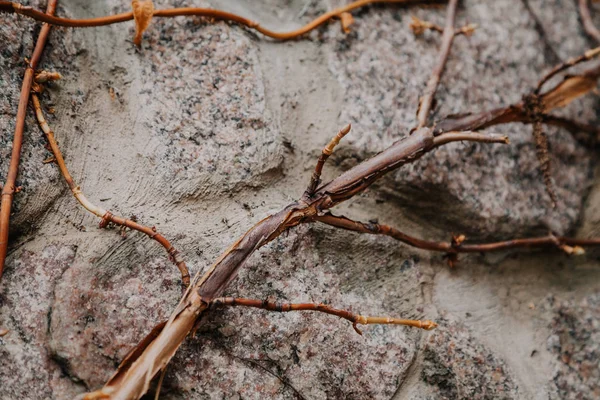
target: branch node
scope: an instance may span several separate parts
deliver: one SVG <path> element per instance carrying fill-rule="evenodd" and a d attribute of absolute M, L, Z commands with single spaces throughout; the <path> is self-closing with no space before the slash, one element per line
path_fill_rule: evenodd
<path fill-rule="evenodd" d="M 109 212 L 111 211 L 107 211 L 101 219 L 100 223 L 99 224 L 99 228 L 106 228 L 111 221 L 113 215 Z M 79 188 L 78 186 L 77 189 Z"/>
<path fill-rule="evenodd" d="M 134 18 L 136 26 L 136 31 L 134 39 L 134 43 L 138 48 L 141 47 L 142 37 L 143 33 L 149 26 L 154 13 L 154 6 L 152 0 L 147 0 L 143 1 L 137 0 L 133 0 L 131 3 Z"/>
<path fill-rule="evenodd" d="M 350 33 L 351 30 L 350 27 L 354 22 L 354 19 L 352 15 L 348 12 L 344 12 L 339 15 L 341 26 L 342 32 L 346 34 Z"/>
<path fill-rule="evenodd" d="M 36 73 L 34 80 L 38 83 L 42 83 L 51 82 L 59 80 L 63 78 L 61 74 L 57 72 L 51 72 L 43 70 Z"/>

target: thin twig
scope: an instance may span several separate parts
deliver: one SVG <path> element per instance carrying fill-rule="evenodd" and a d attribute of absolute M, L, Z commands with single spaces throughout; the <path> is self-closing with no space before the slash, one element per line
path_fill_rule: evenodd
<path fill-rule="evenodd" d="M 449 242 L 437 241 L 429 241 L 413 237 L 387 225 L 372 222 L 366 223 L 349 219 L 343 216 L 326 215 L 314 217 L 314 220 L 335 227 L 356 232 L 388 236 L 411 246 L 420 249 L 452 254 L 465 253 L 481 253 L 520 248 L 532 248 L 553 246 L 569 254 L 584 254 L 583 246 L 600 246 L 600 238 L 592 239 L 578 239 L 551 235 L 540 237 L 516 239 L 489 243 L 475 244 L 464 244 L 464 235 L 459 235 Z"/>
<path fill-rule="evenodd" d="M 561 64 L 556 66 L 543 77 L 538 83 L 535 92 L 539 93 L 545 83 L 557 74 L 578 64 L 582 62 L 588 61 L 594 58 L 600 54 L 600 47 L 596 47 L 587 51 L 582 55 L 578 57 L 572 58 L 565 62 Z"/>
<path fill-rule="evenodd" d="M 10 164 L 5 184 L 2 190 L 2 196 L 0 204 L 0 279 L 1 279 L 5 263 L 7 252 L 11 209 L 20 159 L 27 108 L 35 70 L 36 70 L 42 55 L 51 27 L 49 24 L 44 24 L 40 31 L 32 57 L 27 66 L 23 80 L 17 113 L 13 142 Z M 40 12 L 41 15 L 50 16 L 55 12 L 57 0 L 49 0 L 47 5 L 46 14 Z"/>
<path fill-rule="evenodd" d="M 165 237 L 158 233 L 155 227 L 150 227 L 142 225 L 134 221 L 114 215 L 109 211 L 95 205 L 88 200 L 78 185 L 76 185 L 68 170 L 62 154 L 55 139 L 53 131 L 50 128 L 45 119 L 38 96 L 34 93 L 32 96 L 33 105 L 39 125 L 45 134 L 57 164 L 66 182 L 77 201 L 88 211 L 100 218 L 101 218 L 100 227 L 105 227 L 110 223 L 129 228 L 143 233 L 160 244 L 166 249 L 170 259 L 178 268 L 181 273 L 182 284 L 187 288 L 190 283 L 190 276 L 186 265 L 179 253 Z"/>
<path fill-rule="evenodd" d="M 357 324 L 365 325 L 372 324 L 389 324 L 409 326 L 427 330 L 433 329 L 438 325 L 433 322 L 428 320 L 420 320 L 402 319 L 386 317 L 374 317 L 359 315 L 346 310 L 336 309 L 322 303 L 279 303 L 268 300 L 260 300 L 243 298 L 221 297 L 213 300 L 208 305 L 209 309 L 227 306 L 240 306 L 258 308 L 270 311 L 279 312 L 304 311 L 316 311 L 336 316 L 347 320 L 351 322 L 355 331 L 360 335 L 363 333 L 358 329 Z"/>
<path fill-rule="evenodd" d="M 596 42 L 600 43 L 600 30 L 597 29 L 592 20 L 589 7 L 589 0 L 578 0 L 579 9 L 580 15 L 584 29 L 589 36 L 593 38 Z"/>
<path fill-rule="evenodd" d="M 323 148 L 322 153 L 318 160 L 314 171 L 307 189 L 305 195 L 309 197 L 313 195 L 316 189 L 320 182 L 320 178 L 324 164 L 333 152 L 334 148 L 338 145 L 340 141 L 344 136 L 350 132 L 351 126 L 349 123 L 348 125 L 338 132 L 336 136 Z"/>
<path fill-rule="evenodd" d="M 443 32 L 442 41 L 438 59 L 431 76 L 427 84 L 424 94 L 419 100 L 419 106 L 417 112 L 417 119 L 418 123 L 417 128 L 419 128 L 427 126 L 427 120 L 432 107 L 435 94 L 442 75 L 444 70 L 445 66 L 455 34 L 455 29 L 454 27 L 458 0 L 450 0 L 448 6 L 447 11 L 446 24 Z"/>
<path fill-rule="evenodd" d="M 255 30 L 268 37 L 279 40 L 287 40 L 299 37 L 317 28 L 332 19 L 339 18 L 345 13 L 372 4 L 408 4 L 420 2 L 418 0 L 359 0 L 325 13 L 299 29 L 288 32 L 276 32 L 263 27 L 258 23 L 235 14 L 219 10 L 203 8 L 181 8 L 154 10 L 153 17 L 201 16 L 219 20 L 230 21 Z M 36 20 L 59 26 L 72 27 L 91 27 L 108 25 L 133 20 L 134 16 L 133 12 L 88 19 L 71 19 L 48 16 L 30 7 L 12 2 L 0 1 L 0 11 L 12 12 L 30 17 Z"/>

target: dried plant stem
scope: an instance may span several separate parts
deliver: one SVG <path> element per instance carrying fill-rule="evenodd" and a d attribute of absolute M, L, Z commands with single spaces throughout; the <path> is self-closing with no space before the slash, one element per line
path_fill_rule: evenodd
<path fill-rule="evenodd" d="M 596 42 L 600 43 L 600 32 L 595 26 L 592 20 L 589 7 L 589 0 L 578 0 L 580 15 L 584 29 L 589 36 L 593 38 Z"/>
<path fill-rule="evenodd" d="M 232 13 L 213 9 L 201 8 L 181 8 L 154 10 L 153 17 L 200 16 L 237 23 L 248 28 L 253 29 L 266 36 L 279 40 L 287 40 L 299 37 L 317 28 L 332 19 L 341 18 L 342 14 L 347 13 L 358 8 L 373 4 L 407 4 L 420 2 L 418 0 L 359 0 L 325 13 L 299 29 L 288 32 L 276 32 L 263 27 L 256 22 Z M 0 11 L 12 12 L 30 17 L 36 20 L 59 26 L 72 27 L 91 27 L 108 25 L 128 21 L 134 19 L 133 11 L 116 15 L 87 19 L 70 19 L 49 16 L 30 7 L 17 3 L 5 1 L 0 1 Z"/>
<path fill-rule="evenodd" d="M 549 235 L 540 237 L 517 239 L 488 243 L 476 244 L 464 244 L 465 237 L 461 235 L 449 242 L 422 240 L 406 234 L 390 226 L 377 223 L 368 223 L 352 220 L 346 217 L 328 214 L 315 217 L 314 220 L 339 228 L 356 232 L 388 236 L 416 248 L 427 250 L 452 254 L 463 253 L 481 253 L 498 251 L 519 248 L 556 247 L 569 254 L 579 254 L 583 252 L 582 246 L 600 246 L 600 239 L 580 239 Z"/>
<path fill-rule="evenodd" d="M 317 162 L 315 169 L 312 176 L 308 187 L 305 193 L 306 196 L 312 196 L 320 182 L 320 178 L 324 164 L 333 152 L 334 148 L 338 145 L 340 141 L 344 136 L 350 132 L 351 126 L 349 123 L 348 125 L 338 132 L 338 134 L 323 148 L 322 153 Z"/>
<path fill-rule="evenodd" d="M 113 376 L 102 389 L 89 395 L 88 399 L 109 396 L 114 399 L 138 399 L 147 391 L 150 381 L 171 359 L 187 335 L 196 325 L 199 318 L 208 307 L 208 303 L 219 296 L 227 285 L 235 276 L 238 270 L 255 251 L 296 225 L 313 221 L 328 210 L 362 192 L 383 175 L 404 165 L 413 162 L 436 147 L 433 130 L 429 128 L 421 128 L 391 146 L 382 152 L 350 169 L 333 180 L 317 188 L 308 201 L 304 200 L 292 203 L 279 212 L 265 218 L 249 230 L 227 250 L 220 257 L 204 275 L 196 275 L 187 291 L 167 322 L 159 326 L 132 351 L 132 356 L 127 357 Z M 446 133 L 442 133 L 437 136 L 444 138 Z"/>
<path fill-rule="evenodd" d="M 547 115 L 554 109 L 563 107 L 580 97 L 596 89 L 600 75 L 600 66 L 594 66 L 577 75 L 569 76 L 552 88 L 538 96 L 541 103 L 542 122 L 559 126 L 565 126 L 574 129 L 585 129 L 592 133 L 597 133 L 597 129 L 564 118 Z M 515 122 L 530 123 L 535 122 L 527 111 L 525 101 L 507 106 L 481 112 L 456 116 L 450 116 L 438 122 L 434 128 L 436 133 L 452 131 L 478 130 L 500 124 Z"/>
<path fill-rule="evenodd" d="M 212 300 L 209 304 L 209 309 L 214 308 L 228 306 L 240 306 L 258 308 L 270 311 L 279 312 L 304 311 L 316 311 L 336 316 L 347 320 L 351 322 L 355 331 L 362 336 L 362 332 L 357 328 L 357 324 L 365 325 L 372 324 L 388 324 L 409 326 L 427 330 L 433 329 L 438 325 L 433 322 L 428 320 L 401 319 L 386 317 L 372 317 L 355 314 L 345 310 L 336 309 L 322 303 L 280 303 L 268 300 L 261 300 L 242 298 L 223 297 Z"/>
<path fill-rule="evenodd" d="M 34 93 L 32 96 L 32 102 L 39 125 L 45 134 L 57 164 L 66 182 L 77 201 L 87 210 L 101 219 L 100 226 L 104 227 L 109 223 L 113 223 L 117 225 L 126 227 L 143 233 L 159 243 L 166 249 L 170 259 L 177 266 L 181 273 L 182 284 L 187 288 L 190 283 L 190 276 L 186 265 L 179 253 L 166 238 L 156 231 L 156 228 L 142 225 L 134 221 L 114 215 L 109 211 L 95 205 L 89 201 L 80 188 L 74 181 L 68 170 L 62 154 L 55 139 L 54 134 L 44 117 L 38 95 Z"/>
<path fill-rule="evenodd" d="M 44 24 L 40 31 L 32 57 L 28 64 L 24 76 L 20 96 L 16 120 L 11 157 L 6 181 L 3 187 L 0 205 L 0 279 L 1 279 L 5 263 L 7 252 L 11 211 L 16 179 L 18 174 L 26 115 L 28 103 L 34 75 L 42 55 L 51 27 L 49 24 Z M 49 0 L 47 5 L 46 14 L 40 13 L 45 16 L 48 16 L 54 13 L 56 8 L 57 0 Z"/>
<path fill-rule="evenodd" d="M 421 128 L 427 126 L 427 120 L 431 111 L 435 94 L 446 64 L 447 59 L 449 55 L 452 42 L 455 36 L 455 26 L 454 28 L 458 0 L 450 0 L 447 9 L 446 25 L 443 31 L 442 42 L 438 59 L 423 95 L 419 100 L 419 106 L 417 112 L 417 119 L 418 123 L 417 128 Z"/>
<path fill-rule="evenodd" d="M 539 93 L 542 87 L 546 82 L 559 73 L 576 65 L 582 62 L 588 61 L 600 55 L 600 47 L 596 47 L 587 51 L 582 55 L 578 57 L 572 58 L 565 62 L 561 64 L 556 66 L 541 79 L 538 83 L 535 92 Z"/>

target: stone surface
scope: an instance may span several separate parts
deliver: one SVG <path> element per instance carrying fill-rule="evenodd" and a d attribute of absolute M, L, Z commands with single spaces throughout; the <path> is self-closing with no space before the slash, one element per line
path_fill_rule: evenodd
<path fill-rule="evenodd" d="M 327 180 L 406 135 L 414 125 L 416 105 L 438 54 L 439 35 L 431 32 L 416 38 L 407 27 L 411 14 L 443 25 L 444 7 L 371 6 L 355 12 L 351 34 L 342 34 L 338 23 L 330 23 L 298 41 L 278 44 L 232 24 L 195 18 L 156 19 L 145 34 L 141 50 L 132 46 L 133 23 L 81 30 L 54 29 L 42 66 L 62 73 L 66 79 L 50 86 L 41 100 L 56 113 L 47 115 L 75 179 L 92 202 L 157 228 L 181 251 L 193 274 L 204 269 L 253 224 L 297 198 L 303 192 L 321 149 L 341 126 L 351 121 L 353 128 L 326 165 L 323 178 Z M 448 270 L 443 256 L 415 250 L 386 238 L 363 236 L 318 225 L 295 228 L 256 253 L 227 290 L 227 295 L 298 302 L 323 302 L 364 314 L 439 320 L 440 328 L 432 333 L 391 326 L 367 326 L 359 337 L 347 321 L 309 312 L 280 314 L 235 308 L 211 313 L 196 336 L 184 344 L 168 368 L 161 399 L 309 399 L 568 398 L 576 390 L 593 399 L 597 379 L 598 271 L 597 252 L 575 259 L 549 252 L 494 257 L 464 256 L 455 270 Z M 0 386 L 6 399 L 39 398 L 65 399 L 102 386 L 131 347 L 171 312 L 179 297 L 179 274 L 159 245 L 136 233 L 97 228 L 98 219 L 82 210 L 65 187 L 54 165 L 41 163 L 49 155 L 31 114 L 28 118 L 20 181 L 24 189 L 16 198 L 13 235 L 6 271 L 0 286 L 0 325 L 11 332 L 0 340 Z M 455 145 L 445 147 L 396 172 L 337 212 L 366 221 L 375 218 L 420 236 L 446 238 L 452 233 L 465 232 L 471 237 L 505 238 L 550 229 L 589 236 L 598 232 L 598 181 L 592 169 L 597 156 L 563 131 L 548 129 L 559 208 L 552 212 L 539 173 L 529 126 L 511 125 L 494 130 L 510 134 L 511 146 Z M 433 121 L 455 112 L 474 111 L 516 102 L 558 58 L 576 56 L 589 46 L 570 1 L 508 0 L 493 2 L 463 1 L 457 22 L 480 24 L 474 36 L 456 38 L 439 91 Z M 22 17 L 0 15 L 0 39 L 10 38 L 0 52 L 0 80 L 1 174 L 6 172 L 24 58 L 30 55 L 38 25 Z M 250 17 L 273 29 L 288 30 L 341 3 L 336 1 L 169 1 L 156 7 L 213 6 Z M 60 0 L 59 15 L 83 18 L 128 11 L 126 1 Z M 597 96 L 590 95 L 561 112 L 593 124 L 597 117 Z M 549 294 L 556 300 L 544 308 Z"/>
<path fill-rule="evenodd" d="M 502 360 L 497 358 L 491 351 L 477 341 L 470 333 L 466 327 L 458 323 L 440 319 L 440 327 L 426 339 L 424 349 L 424 361 L 422 373 L 422 380 L 432 386 L 436 398 L 453 399 L 515 399 L 520 397 L 517 385 Z"/>
<path fill-rule="evenodd" d="M 600 397 L 600 365 L 598 361 L 600 354 L 600 322 L 600 293 L 596 292 L 579 302 L 573 300 L 556 302 L 554 309 L 555 315 L 552 321 L 552 334 L 548 339 L 548 348 L 555 355 L 558 362 L 552 381 L 556 393 L 552 394 L 551 398 L 570 399 L 592 399 Z"/>

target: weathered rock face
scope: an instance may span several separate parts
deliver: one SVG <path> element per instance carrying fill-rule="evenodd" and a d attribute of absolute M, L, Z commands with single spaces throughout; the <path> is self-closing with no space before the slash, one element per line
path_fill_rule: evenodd
<path fill-rule="evenodd" d="M 488 349 L 477 341 L 463 325 L 452 322 L 441 320 L 439 329 L 427 338 L 423 349 L 424 359 L 422 374 L 423 381 L 432 386 L 436 397 L 451 399 L 515 399 L 520 397 L 517 385 L 507 369 L 506 365 L 500 360 Z"/>
<path fill-rule="evenodd" d="M 555 355 L 558 362 L 553 378 L 552 385 L 556 392 L 552 393 L 551 398 L 570 399 L 591 399 L 600 397 L 600 365 L 598 361 L 600 357 L 600 325 L 599 321 L 600 313 L 600 293 L 596 292 L 579 302 L 569 301 L 562 301 L 554 305 L 555 316 L 552 321 L 552 329 L 553 333 L 548 339 L 548 348 Z"/>
<path fill-rule="evenodd" d="M 439 36 L 432 32 L 416 38 L 407 27 L 411 14 L 443 25 L 445 8 L 374 6 L 354 12 L 355 22 L 346 36 L 335 22 L 298 41 L 278 44 L 232 24 L 195 18 L 155 19 L 139 51 L 132 45 L 133 23 L 81 30 L 53 29 L 42 68 L 60 71 L 66 79 L 50 86 L 41 101 L 56 112 L 48 117 L 73 175 L 90 200 L 127 217 L 134 214 L 143 224 L 154 225 L 181 251 L 193 274 L 207 268 L 232 242 L 263 217 L 277 211 L 303 193 L 321 148 L 340 127 L 350 122 L 354 129 L 336 150 L 323 173 L 326 180 L 403 137 L 415 124 L 416 106 L 437 56 Z M 600 274 L 594 255 L 579 261 L 541 253 L 495 261 L 491 258 L 462 256 L 459 268 L 448 272 L 443 257 L 412 249 L 385 238 L 362 236 L 316 225 L 296 228 L 254 254 L 229 288 L 226 295 L 296 302 L 322 302 L 363 314 L 439 320 L 440 328 L 430 333 L 400 327 L 368 326 L 359 337 L 347 321 L 313 313 L 277 314 L 237 308 L 212 312 L 195 336 L 184 344 L 168 368 L 161 399 L 280 399 L 567 398 L 576 390 L 593 399 L 597 374 L 597 293 Z M 65 187 L 54 164 L 41 163 L 49 155 L 30 112 L 19 181 L 25 190 L 17 195 L 13 226 L 22 234 L 13 236 L 7 268 L 0 286 L 0 325 L 11 332 L 0 339 L 0 386 L 6 399 L 39 398 L 65 399 L 102 386 L 131 347 L 172 311 L 180 294 L 179 275 L 162 248 L 141 234 L 96 228 L 98 220 L 81 210 Z M 388 177 L 344 208 L 345 214 L 365 221 L 374 218 L 429 238 L 463 232 L 475 237 L 505 238 L 548 229 L 568 233 L 584 218 L 582 234 L 598 232 L 597 187 L 592 168 L 596 155 L 563 131 L 548 129 L 559 208 L 551 212 L 538 167 L 529 126 L 515 125 L 493 130 L 510 134 L 511 146 L 455 145 L 444 147 Z M 572 2 L 529 1 L 533 15 L 521 0 L 489 2 L 463 1 L 456 21 L 480 25 L 472 37 L 456 37 L 438 95 L 432 121 L 452 113 L 481 110 L 517 101 L 557 59 L 578 55 L 588 47 Z M 5 134 L 0 147 L 0 172 L 5 176 L 25 57 L 30 56 L 38 26 L 24 17 L 0 15 L 0 38 L 8 44 L 0 52 L 0 126 Z M 275 29 L 289 30 L 339 3 L 321 1 L 211 2 L 170 0 L 156 7 L 211 6 L 245 15 Z M 89 17 L 128 11 L 124 1 L 60 0 L 60 16 Z M 595 123 L 598 100 L 592 94 L 561 112 L 580 121 Z M 551 293 L 557 306 L 539 307 Z M 593 183 L 596 189 L 586 202 L 586 192 Z"/>

